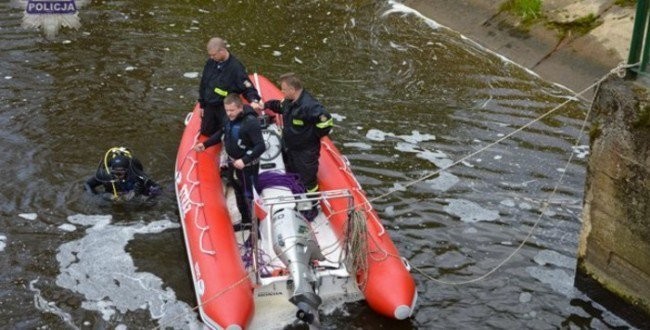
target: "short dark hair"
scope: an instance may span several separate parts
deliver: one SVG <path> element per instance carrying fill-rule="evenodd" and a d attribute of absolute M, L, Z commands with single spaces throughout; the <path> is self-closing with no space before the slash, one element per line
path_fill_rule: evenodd
<path fill-rule="evenodd" d="M 290 72 L 291 73 L 286 73 L 280 76 L 279 80 L 280 84 L 285 83 L 291 87 L 292 87 L 297 90 L 299 90 L 303 89 L 303 85 L 302 82 L 298 76 L 294 73 Z"/>
<path fill-rule="evenodd" d="M 233 104 L 238 107 L 244 106 L 243 105 L 243 103 L 239 94 L 235 93 L 229 93 L 224 99 L 223 103 L 226 104 Z"/>

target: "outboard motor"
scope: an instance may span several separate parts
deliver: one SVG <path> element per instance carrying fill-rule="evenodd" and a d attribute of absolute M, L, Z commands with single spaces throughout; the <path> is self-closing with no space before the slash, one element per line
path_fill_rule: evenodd
<path fill-rule="evenodd" d="M 315 291 L 317 284 L 312 262 L 313 259 L 324 260 L 319 248 L 317 242 L 306 221 L 299 212 L 291 208 L 285 208 L 277 211 L 272 215 L 273 235 L 273 247 L 276 254 L 288 268 L 293 288 L 293 295 L 289 300 L 300 309 L 296 316 L 303 321 L 310 324 L 318 323 L 318 308 L 322 301 Z"/>

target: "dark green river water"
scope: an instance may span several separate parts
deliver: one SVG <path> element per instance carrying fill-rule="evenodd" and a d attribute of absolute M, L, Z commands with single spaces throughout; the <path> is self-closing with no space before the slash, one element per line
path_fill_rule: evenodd
<path fill-rule="evenodd" d="M 451 31 L 408 11 L 397 3 L 382 1 L 143 1 L 96 1 L 79 8 L 80 29 L 64 28 L 51 40 L 40 32 L 21 27 L 24 12 L 8 1 L 0 2 L 0 181 L 0 329 L 95 329 L 200 328 L 181 230 L 173 187 L 174 161 L 186 114 L 194 106 L 208 38 L 221 35 L 250 71 L 256 71 L 274 80 L 284 72 L 296 71 L 337 120 L 332 139 L 350 161 L 360 183 L 371 198 L 393 193 L 373 202 L 402 255 L 423 273 L 413 271 L 420 297 L 413 317 L 404 321 L 388 320 L 374 313 L 364 302 L 345 305 L 320 317 L 325 329 L 580 329 L 629 328 L 628 324 L 573 288 L 588 139 L 579 133 L 589 103 L 570 99 L 573 93 L 542 79 Z M 84 194 L 81 184 L 93 174 L 106 149 L 119 145 L 130 146 L 151 176 L 165 187 L 165 194 L 153 205 L 111 205 Z M 562 110 L 496 146 L 415 185 L 409 183 L 444 167 L 500 138 L 569 99 Z M 452 285 L 434 281 L 459 282 L 476 279 L 493 269 L 516 249 L 539 218 L 539 225 L 521 250 L 489 277 L 468 284 Z M 543 205 L 563 173 L 564 179 L 544 212 Z M 305 328 L 285 319 L 272 327 Z M 564 169 L 571 154 L 574 160 Z"/>

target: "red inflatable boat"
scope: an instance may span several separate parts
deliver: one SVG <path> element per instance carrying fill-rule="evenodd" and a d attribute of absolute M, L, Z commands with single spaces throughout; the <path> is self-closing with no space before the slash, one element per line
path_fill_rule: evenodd
<path fill-rule="evenodd" d="M 176 160 L 175 184 L 180 216 L 201 318 L 209 327 L 217 329 L 267 328 L 281 317 L 293 314 L 306 323 L 318 324 L 320 307 L 327 304 L 364 299 L 374 311 L 391 318 L 404 319 L 411 316 L 417 299 L 417 290 L 406 261 L 401 257 L 352 172 L 349 165 L 328 137 L 322 138 L 318 182 L 321 191 L 317 193 L 296 193 L 279 183 L 267 185 L 256 193 L 255 211 L 260 223 L 251 230 L 233 231 L 233 224 L 239 220 L 236 205 L 232 201 L 231 188 L 223 184 L 220 175 L 221 143 L 198 154 L 191 147 L 206 138 L 199 134 L 200 110 L 198 106 L 187 117 Z M 260 160 L 260 180 L 285 175 L 281 152 L 281 120 L 277 117 L 265 117 L 264 134 L 267 150 Z M 283 97 L 278 88 L 263 76 L 250 76 L 264 101 Z M 299 211 L 309 209 L 312 201 L 319 201 L 319 215 L 309 223 Z"/>

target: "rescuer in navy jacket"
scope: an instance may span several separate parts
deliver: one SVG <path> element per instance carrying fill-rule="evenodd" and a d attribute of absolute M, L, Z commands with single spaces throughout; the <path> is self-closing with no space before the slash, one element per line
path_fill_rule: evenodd
<path fill-rule="evenodd" d="M 246 100 L 250 102 L 252 107 L 257 110 L 262 107 L 260 96 L 248 77 L 245 67 L 242 64 L 235 56 L 228 51 L 225 41 L 220 38 L 211 38 L 207 44 L 207 51 L 210 57 L 205 64 L 202 74 L 199 90 L 199 103 L 203 111 L 201 125 L 201 135 L 210 136 L 222 128 L 226 120 L 223 105 L 224 98 L 230 93 L 243 94 Z"/>
<path fill-rule="evenodd" d="M 313 96 L 303 89 L 302 81 L 294 73 L 288 73 L 280 76 L 280 84 L 281 90 L 285 97 L 284 100 L 270 100 L 265 103 L 265 107 L 283 116 L 283 140 L 288 170 L 299 175 L 303 184 L 308 192 L 314 192 L 318 190 L 317 175 L 320 150 L 320 138 L 330 133 L 333 126 L 333 120 L 331 116 L 325 109 Z"/>
<path fill-rule="evenodd" d="M 228 164 L 221 164 L 223 172 L 226 165 L 234 169 L 235 178 L 231 178 L 237 201 L 238 208 L 242 217 L 242 223 L 251 223 L 252 217 L 251 206 L 253 198 L 253 189 L 257 184 L 257 179 L 259 171 L 259 158 L 264 152 L 266 148 L 262 135 L 261 127 L 255 111 L 249 106 L 243 104 L 239 94 L 229 94 L 224 100 L 224 106 L 228 119 L 223 130 L 223 134 L 216 133 L 203 143 L 199 143 L 193 148 L 200 152 L 213 145 L 219 143 L 222 135 L 225 149 L 228 156 Z"/>

